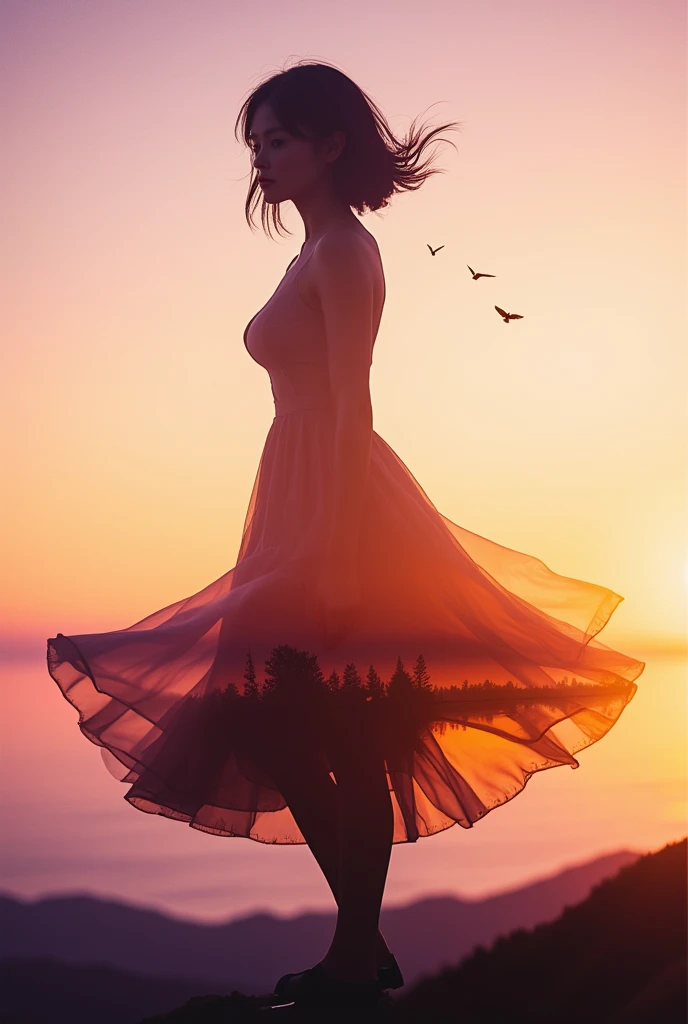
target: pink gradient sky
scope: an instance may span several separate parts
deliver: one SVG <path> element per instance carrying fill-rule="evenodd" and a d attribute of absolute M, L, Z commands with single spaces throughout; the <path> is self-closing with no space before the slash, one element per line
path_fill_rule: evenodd
<path fill-rule="evenodd" d="M 685 8 L 681 0 L 634 0 L 452 4 L 430 0 L 419 11 L 387 2 L 260 4 L 148 0 L 144 3 L 17 0 L 2 5 L 4 196 L 2 427 L 6 444 L 1 647 L 25 650 L 42 681 L 28 693 L 70 723 L 51 752 L 53 765 L 81 744 L 75 716 L 41 666 L 46 636 L 120 629 L 208 584 L 233 567 L 255 472 L 273 411 L 268 377 L 243 349 L 242 329 L 270 295 L 304 239 L 299 215 L 286 203 L 285 221 L 295 235 L 276 243 L 247 227 L 243 213 L 250 161 L 232 133 L 239 106 L 259 80 L 297 58 L 326 59 L 354 78 L 383 109 L 398 134 L 418 115 L 435 123 L 462 120 L 464 129 L 436 151 L 441 174 L 362 221 L 381 244 L 388 292 L 371 375 L 375 428 L 403 459 L 441 512 L 467 529 L 538 557 L 557 572 L 610 587 L 626 597 L 599 639 L 632 655 L 685 650 L 687 481 L 685 174 Z M 680 741 L 673 733 L 671 780 L 682 778 Z M 525 316 L 506 326 L 493 309 L 495 303 Z M 684 713 L 676 686 L 666 714 Z M 496 278 L 472 281 L 466 263 Z M 12 661 L 1 669 L 7 687 L 14 680 Z M 666 740 L 656 721 L 656 751 Z M 425 244 L 446 247 L 432 259 Z M 638 685 L 653 686 L 647 669 Z"/>

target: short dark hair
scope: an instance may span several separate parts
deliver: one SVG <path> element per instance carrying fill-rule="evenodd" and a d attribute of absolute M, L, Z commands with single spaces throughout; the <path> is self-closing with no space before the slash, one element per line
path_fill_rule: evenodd
<path fill-rule="evenodd" d="M 245 146 L 250 146 L 249 134 L 256 109 L 263 102 L 269 102 L 284 129 L 296 137 L 320 141 L 339 129 L 347 136 L 344 149 L 333 165 L 333 180 L 336 191 L 343 201 L 360 214 L 386 207 L 391 196 L 398 192 L 418 189 L 431 174 L 444 173 L 442 169 L 427 168 L 428 160 L 418 166 L 419 157 L 430 141 L 442 131 L 459 127 L 462 122 L 452 122 L 437 127 L 425 134 L 412 123 L 408 133 L 403 139 L 397 139 L 380 109 L 365 92 L 340 70 L 326 62 L 302 60 L 290 68 L 272 75 L 256 87 L 242 106 L 235 124 L 235 136 L 239 141 L 239 125 Z M 251 183 L 245 205 L 245 215 L 249 226 L 253 226 L 253 212 L 262 199 L 261 220 L 264 231 L 272 238 L 267 217 L 271 208 L 273 226 L 277 232 L 289 234 L 280 218 L 279 204 L 268 204 L 261 195 L 256 173 Z"/>

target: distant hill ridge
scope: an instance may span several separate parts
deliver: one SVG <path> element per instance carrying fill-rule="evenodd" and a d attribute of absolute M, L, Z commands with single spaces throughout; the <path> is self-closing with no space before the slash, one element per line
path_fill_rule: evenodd
<path fill-rule="evenodd" d="M 586 900 L 565 910 L 557 920 L 499 938 L 489 952 L 481 947 L 457 966 L 419 984 L 401 1001 L 409 1020 L 438 1020 L 448 1006 L 461 1010 L 461 1024 L 501 1024 L 513 1020 L 529 1024 L 677 1024 L 686 1024 L 688 1005 L 686 1000 L 688 940 L 688 842 L 685 838 L 641 859 L 621 870 L 618 875 L 595 886 Z"/>
<path fill-rule="evenodd" d="M 230 983 L 244 991 L 267 991 L 281 974 L 318 961 L 331 940 L 335 912 L 306 913 L 285 920 L 264 912 L 217 924 L 183 921 L 153 910 L 90 896 L 52 896 L 30 902 L 5 894 L 0 899 L 0 957 L 52 956 L 73 964 L 102 964 L 151 976 L 195 978 L 214 983 Z M 478 944 L 490 944 L 501 934 L 555 919 L 567 905 L 578 903 L 602 880 L 613 876 L 624 866 L 637 860 L 640 854 L 621 850 L 513 890 L 477 901 L 448 896 L 429 897 L 403 907 L 382 908 L 381 927 L 403 970 L 408 985 L 426 974 L 432 974 L 447 964 L 455 964 Z"/>
<path fill-rule="evenodd" d="M 587 1024 L 686 1024 L 687 843 L 685 839 L 634 860 L 612 877 L 595 884 L 584 901 L 566 907 L 557 919 L 528 929 L 518 928 L 495 942 L 490 951 L 480 946 L 456 965 L 418 983 L 406 995 L 395 997 L 391 1014 L 365 1015 L 365 1020 L 391 1019 L 399 1024 Z M 60 1024 L 174 1024 L 235 1024 L 266 1019 L 257 1013 L 260 999 L 233 991 L 226 983 L 210 988 L 184 978 L 149 978 L 104 966 L 78 966 L 46 959 L 0 960 L 0 988 L 3 992 L 3 1023 Z M 363 1022 L 364 1014 L 326 1013 L 316 1017 L 297 1014 L 289 1020 Z"/>

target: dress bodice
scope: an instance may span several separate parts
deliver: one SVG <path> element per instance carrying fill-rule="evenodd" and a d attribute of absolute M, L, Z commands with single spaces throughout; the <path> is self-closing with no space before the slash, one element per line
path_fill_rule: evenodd
<path fill-rule="evenodd" d="M 331 396 L 324 323 L 321 311 L 309 305 L 299 285 L 300 274 L 312 256 L 312 252 L 304 259 L 300 258 L 288 268 L 282 280 L 268 301 L 254 316 L 244 330 L 244 344 L 250 356 L 268 371 L 277 416 L 309 409 L 331 409 Z"/>

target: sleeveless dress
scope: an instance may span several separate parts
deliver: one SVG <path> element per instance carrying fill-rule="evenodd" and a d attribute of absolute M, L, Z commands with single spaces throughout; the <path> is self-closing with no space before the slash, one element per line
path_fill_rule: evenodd
<path fill-rule="evenodd" d="M 246 350 L 269 374 L 276 409 L 257 469 L 235 566 L 199 592 L 175 602 L 128 627 L 104 633 L 53 637 L 47 641 L 48 672 L 79 713 L 79 729 L 100 751 L 110 772 L 129 786 L 124 798 L 137 809 L 177 819 L 211 834 L 286 844 L 306 842 L 270 772 L 270 754 L 287 733 L 336 781 L 329 740 L 335 734 L 355 750 L 362 728 L 371 723 L 382 754 L 394 813 L 393 843 L 412 842 L 458 824 L 466 828 L 519 793 L 533 773 L 557 766 L 579 767 L 575 754 L 605 736 L 634 694 L 644 663 L 607 647 L 595 639 L 623 597 L 602 586 L 558 575 L 538 559 L 468 531 L 442 515 L 391 447 L 373 430 L 358 555 L 361 602 L 357 627 L 333 646 L 325 645 L 315 583 L 332 512 L 334 430 L 322 313 L 310 305 L 298 279 L 310 256 L 288 269 L 276 290 L 243 331 Z"/>

